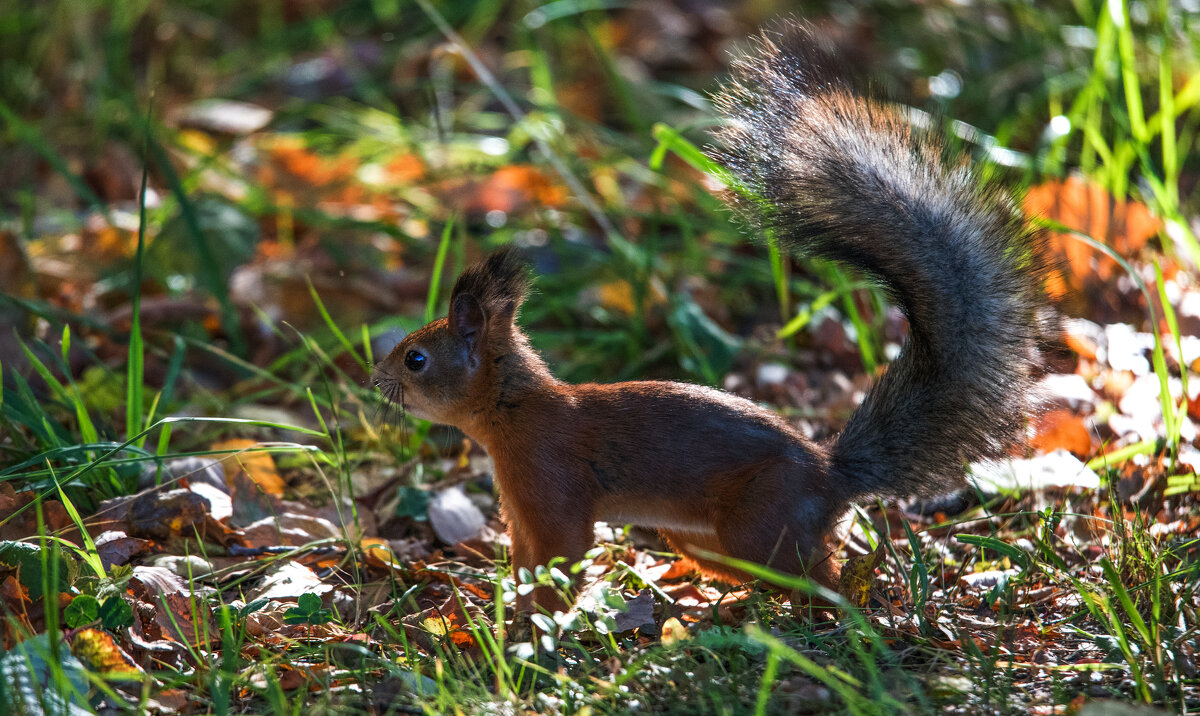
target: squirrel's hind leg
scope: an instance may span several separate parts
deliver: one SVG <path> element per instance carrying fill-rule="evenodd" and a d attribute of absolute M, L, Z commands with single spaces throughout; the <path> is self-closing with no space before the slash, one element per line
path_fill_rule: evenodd
<path fill-rule="evenodd" d="M 753 576 L 724 562 L 697 554 L 698 549 L 766 566 L 784 573 L 808 577 L 827 587 L 837 587 L 840 566 L 825 536 L 836 517 L 829 497 L 819 490 L 796 493 L 795 465 L 790 462 L 779 462 L 764 469 L 758 469 L 752 479 L 739 482 L 736 498 L 723 500 L 724 506 L 712 531 L 703 533 L 659 530 L 663 537 L 676 550 L 698 566 L 703 574 L 734 584 L 752 580 Z"/>

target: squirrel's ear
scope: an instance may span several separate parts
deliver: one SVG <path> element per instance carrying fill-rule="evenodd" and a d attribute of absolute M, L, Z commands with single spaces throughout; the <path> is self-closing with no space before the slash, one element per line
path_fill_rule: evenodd
<path fill-rule="evenodd" d="M 487 327 L 487 318 L 480 303 L 472 294 L 464 293 L 458 293 L 452 297 L 449 319 L 451 329 L 467 343 L 469 360 L 477 364 L 479 353 L 479 347 L 484 337 Z"/>
<path fill-rule="evenodd" d="M 487 259 L 468 268 L 458 279 L 452 292 L 451 305 L 452 315 L 456 310 L 459 296 L 470 296 L 479 308 L 486 321 L 491 322 L 492 328 L 498 330 L 510 327 L 517 311 L 527 295 L 529 286 L 528 266 L 520 257 L 517 251 L 511 247 L 504 247 L 492 253 Z"/>

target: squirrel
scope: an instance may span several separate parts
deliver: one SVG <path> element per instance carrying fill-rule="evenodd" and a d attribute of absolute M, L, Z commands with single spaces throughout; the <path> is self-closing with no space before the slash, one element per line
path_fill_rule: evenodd
<path fill-rule="evenodd" d="M 510 246 L 462 272 L 452 290 L 448 315 L 411 333 L 378 365 L 373 379 L 386 397 L 414 416 L 457 427 L 485 448 L 492 459 L 515 572 L 545 564 L 558 555 L 577 562 L 592 545 L 596 520 L 655 528 L 670 546 L 710 576 L 740 584 L 747 576 L 702 552 L 731 556 L 835 586 L 840 572 L 834 530 L 853 502 L 867 497 L 930 497 L 962 487 L 968 462 L 1005 456 L 1021 442 L 1026 420 L 1037 407 L 1033 386 L 1046 322 L 1044 241 L 1025 222 L 1008 195 L 976 181 L 965 160 L 950 155 L 934 138 L 916 134 L 896 108 L 854 93 L 810 27 L 793 23 L 760 35 L 753 51 L 735 61 L 731 80 L 719 90 L 715 105 L 727 121 L 715 132 L 720 148 L 708 150 L 743 186 L 727 200 L 757 228 L 770 229 L 783 248 L 848 264 L 878 281 L 908 318 L 909 334 L 901 353 L 873 385 L 840 434 L 825 442 L 813 442 L 775 413 L 741 397 L 700 385 L 661 381 L 572 385 L 556 379 L 515 321 L 531 282 L 526 265 Z M 517 611 L 568 607 L 547 587 L 518 598 Z"/>

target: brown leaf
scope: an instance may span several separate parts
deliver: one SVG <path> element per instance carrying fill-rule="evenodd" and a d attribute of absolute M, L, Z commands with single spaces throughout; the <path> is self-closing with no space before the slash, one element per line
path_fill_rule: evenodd
<path fill-rule="evenodd" d="M 209 608 L 201 599 L 176 593 L 166 593 L 158 596 L 154 603 L 155 609 L 155 622 L 161 629 L 164 637 L 199 648 L 206 648 L 211 638 L 219 638 L 219 632 L 211 621 Z"/>
<path fill-rule="evenodd" d="M 128 536 L 124 531 L 107 531 L 95 539 L 97 553 L 105 569 L 109 569 L 113 566 L 126 564 L 134 557 L 147 553 L 151 548 L 153 543 L 147 540 Z"/>
<path fill-rule="evenodd" d="M 153 697 L 146 701 L 147 710 L 151 712 L 169 714 L 190 713 L 189 703 L 186 692 L 181 689 L 172 688 L 158 691 L 154 693 Z"/>
<path fill-rule="evenodd" d="M 10 649 L 15 642 L 25 639 L 25 635 L 34 633 L 38 631 L 31 622 L 28 610 L 32 603 L 30 599 L 28 590 L 15 575 L 10 574 L 0 581 L 0 609 L 7 617 L 0 625 L 0 649 Z"/>
<path fill-rule="evenodd" d="M 31 505 L 37 498 L 37 492 L 28 490 L 16 494 L 9 482 L 0 482 L 0 516 L 7 518 L 4 524 L 0 524 L 0 539 L 21 539 L 38 534 L 36 511 Z M 46 532 L 61 532 L 73 526 L 73 522 L 63 506 L 58 500 L 44 500 L 42 504 L 43 518 Z M 18 510 L 24 510 L 20 515 L 12 517 Z"/>
<path fill-rule="evenodd" d="M 137 537 L 142 535 L 158 539 L 166 539 L 174 535 L 191 536 L 195 530 L 203 531 L 210 505 L 206 498 L 188 489 L 162 491 L 151 489 L 136 496 L 129 505 L 130 532 Z"/>

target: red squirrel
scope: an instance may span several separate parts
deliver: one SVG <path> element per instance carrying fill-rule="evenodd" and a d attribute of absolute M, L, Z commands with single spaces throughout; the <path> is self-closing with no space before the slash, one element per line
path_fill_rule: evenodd
<path fill-rule="evenodd" d="M 651 381 L 572 385 L 556 379 L 515 322 L 529 287 L 528 269 L 512 249 L 502 249 L 462 273 L 453 288 L 448 315 L 408 335 L 377 368 L 374 379 L 384 394 L 414 416 L 457 427 L 487 450 L 493 461 L 514 570 L 544 564 L 557 556 L 578 561 L 592 545 L 596 520 L 655 528 L 673 548 L 711 575 L 740 583 L 746 575 L 696 554 L 698 549 L 746 560 L 834 585 L 839 573 L 831 534 L 852 501 L 878 496 L 906 498 L 944 493 L 963 484 L 966 463 L 1005 456 L 1018 443 L 1035 402 L 1031 396 L 1044 312 L 1042 243 L 1004 194 L 979 184 L 964 161 L 950 157 L 933 138 L 916 135 L 895 108 L 854 94 L 810 29 L 793 23 L 761 36 L 754 51 L 735 62 L 732 81 L 719 92 L 715 104 L 726 120 L 710 153 L 740 181 L 744 190 L 729 197 L 735 208 L 790 249 L 847 263 L 879 281 L 908 318 L 911 331 L 902 352 L 872 387 L 839 436 L 814 443 L 776 414 L 739 396 L 694 384 Z M 518 610 L 564 606 L 544 587 L 519 600 Z"/>

